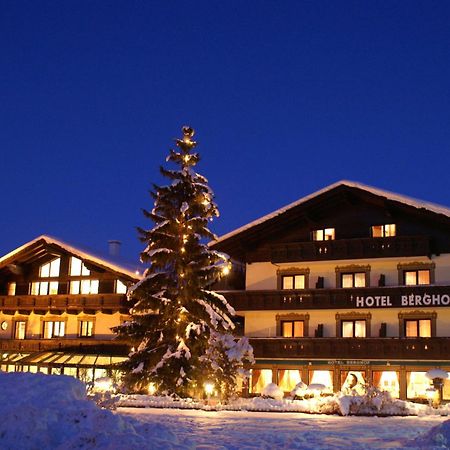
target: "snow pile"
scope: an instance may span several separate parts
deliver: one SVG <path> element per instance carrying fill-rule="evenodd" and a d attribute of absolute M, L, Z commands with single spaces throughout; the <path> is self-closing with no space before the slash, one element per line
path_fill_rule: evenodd
<path fill-rule="evenodd" d="M 139 423 L 130 419 L 125 419 L 107 410 L 102 410 L 86 397 L 86 386 L 74 378 L 61 375 L 51 376 L 42 374 L 18 373 L 0 373 L 0 408 L 0 449 L 72 449 L 76 448 L 93 449 L 132 449 L 145 448 L 148 443 L 139 432 Z M 171 448 L 176 438 L 166 427 L 162 425 L 149 430 L 155 448 Z"/>
<path fill-rule="evenodd" d="M 262 397 L 272 398 L 278 400 L 282 400 L 284 396 L 284 392 L 274 383 L 268 383 L 263 389 L 261 393 Z"/>
<path fill-rule="evenodd" d="M 448 420 L 434 427 L 426 433 L 411 441 L 407 443 L 412 446 L 417 447 L 424 449 L 450 449 L 450 420 Z"/>

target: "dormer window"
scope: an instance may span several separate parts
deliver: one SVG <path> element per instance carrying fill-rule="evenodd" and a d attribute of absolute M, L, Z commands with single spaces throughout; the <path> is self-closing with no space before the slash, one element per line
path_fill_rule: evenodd
<path fill-rule="evenodd" d="M 385 224 L 383 225 L 376 225 L 371 227 L 372 232 L 372 236 L 373 238 L 384 237 L 392 237 L 396 236 L 396 225 L 394 224 Z"/>
<path fill-rule="evenodd" d="M 335 229 L 333 228 L 324 228 L 326 229 L 321 229 L 312 231 L 312 240 L 315 241 L 319 241 L 334 240 L 335 238 Z"/>

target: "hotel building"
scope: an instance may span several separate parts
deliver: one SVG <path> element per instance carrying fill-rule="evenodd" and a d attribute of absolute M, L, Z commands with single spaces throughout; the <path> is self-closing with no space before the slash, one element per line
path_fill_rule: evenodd
<path fill-rule="evenodd" d="M 267 383 L 275 382 L 287 393 L 299 382 L 324 384 L 329 392 L 340 390 L 350 375 L 356 376 L 360 384 L 372 384 L 390 392 L 395 397 L 405 399 L 424 399 L 431 382 L 424 376 L 427 370 L 438 367 L 450 372 L 450 209 L 349 181 L 336 183 L 221 237 L 212 244 L 213 248 L 225 252 L 245 266 L 245 286 L 240 290 L 223 290 L 224 294 L 244 323 L 243 330 L 253 346 L 256 360 L 248 388 L 251 394 L 258 394 Z M 444 400 L 450 400 L 450 382 L 446 381 L 443 392 Z"/>
<path fill-rule="evenodd" d="M 128 350 L 126 345 L 113 341 L 115 336 L 110 329 L 127 319 L 130 306 L 126 299 L 127 286 L 139 280 L 138 268 L 116 263 L 110 258 L 99 257 L 49 236 L 41 236 L 0 258 L 0 371 L 20 371 L 41 372 L 49 374 L 65 374 L 75 376 L 87 382 L 106 375 L 114 376 L 113 365 L 125 359 Z M 111 241 L 111 245 L 118 245 L 117 241 Z"/>

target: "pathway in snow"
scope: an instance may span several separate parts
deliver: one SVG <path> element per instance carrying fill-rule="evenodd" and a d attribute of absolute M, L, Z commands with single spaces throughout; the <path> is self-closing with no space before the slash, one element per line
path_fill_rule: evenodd
<path fill-rule="evenodd" d="M 449 418 L 436 416 L 432 417 L 346 417 L 322 415 L 311 415 L 299 413 L 269 413 L 247 412 L 210 412 L 191 410 L 120 408 L 116 413 L 138 419 L 141 424 L 139 432 L 145 435 L 148 428 L 156 424 L 166 425 L 178 438 L 178 442 L 184 443 L 182 448 L 209 449 L 316 449 L 360 449 L 415 448 L 405 446 L 405 441 L 412 439 Z"/>

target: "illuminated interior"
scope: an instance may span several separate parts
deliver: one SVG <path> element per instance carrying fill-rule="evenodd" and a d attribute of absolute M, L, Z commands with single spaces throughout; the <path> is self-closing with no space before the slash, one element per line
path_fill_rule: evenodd
<path fill-rule="evenodd" d="M 407 397 L 412 399 L 417 398 L 427 398 L 426 390 L 431 387 L 430 380 L 425 376 L 426 372 L 407 372 Z"/>
<path fill-rule="evenodd" d="M 86 280 L 74 280 L 70 282 L 70 294 L 98 294 L 99 280 L 92 280 L 88 279 Z"/>
<path fill-rule="evenodd" d="M 121 281 L 120 280 L 116 280 L 116 293 L 119 294 L 126 294 L 127 290 L 127 286 Z"/>
<path fill-rule="evenodd" d="M 333 391 L 333 379 L 332 375 L 333 373 L 332 371 L 324 370 L 315 370 L 313 371 L 312 372 L 312 378 L 310 373 L 310 384 L 322 384 L 326 387 L 325 388 L 322 392 L 332 393 Z"/>
<path fill-rule="evenodd" d="M 372 235 L 374 238 L 379 237 L 394 237 L 396 234 L 396 225 L 394 224 L 383 224 L 385 225 L 380 225 L 372 226 Z"/>
<path fill-rule="evenodd" d="M 287 289 L 285 290 L 294 289 L 304 289 L 305 287 L 305 275 L 301 274 L 302 275 L 291 275 L 283 276 L 282 279 L 282 289 Z"/>
<path fill-rule="evenodd" d="M 398 372 L 394 371 L 373 371 L 373 381 L 375 386 L 381 390 L 389 392 L 393 398 L 399 398 L 400 392 Z"/>
<path fill-rule="evenodd" d="M 9 283 L 8 284 L 8 291 L 7 295 L 10 296 L 14 296 L 16 292 L 16 284 L 15 282 L 11 282 Z"/>
<path fill-rule="evenodd" d="M 252 369 L 251 388 L 251 393 L 261 393 L 264 387 L 272 382 L 273 374 L 271 369 L 262 369 L 260 370 L 256 369 Z"/>
<path fill-rule="evenodd" d="M 279 370 L 278 375 L 279 373 L 279 382 L 278 384 L 280 389 L 285 392 L 291 392 L 297 384 L 302 381 L 301 378 L 301 370 Z"/>
<path fill-rule="evenodd" d="M 86 267 L 83 262 L 79 259 L 75 257 L 71 257 L 70 262 L 70 276 L 89 276 L 90 274 L 90 270 L 86 268 Z"/>
<path fill-rule="evenodd" d="M 50 281 L 52 282 L 45 281 L 42 281 L 38 282 L 32 282 L 31 284 L 30 295 L 57 295 L 58 293 L 58 289 L 59 283 L 56 281 Z"/>
<path fill-rule="evenodd" d="M 335 229 L 333 228 L 325 228 L 327 229 L 314 230 L 312 233 L 313 240 L 315 241 L 334 240 L 335 238 Z"/>
<path fill-rule="evenodd" d="M 40 267 L 39 275 L 41 278 L 58 277 L 60 272 L 60 258 L 57 258 L 41 266 Z"/>

